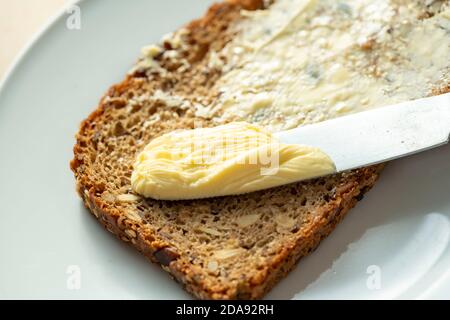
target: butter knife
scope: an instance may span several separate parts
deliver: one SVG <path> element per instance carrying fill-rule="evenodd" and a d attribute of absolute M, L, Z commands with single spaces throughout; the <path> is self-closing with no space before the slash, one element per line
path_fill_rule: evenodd
<path fill-rule="evenodd" d="M 374 165 L 421 152 L 444 145 L 449 142 L 450 128 L 450 92 L 437 96 L 404 102 L 399 104 L 382 107 L 314 124 L 276 133 L 275 135 L 283 143 L 303 144 L 319 148 L 332 158 L 338 172 Z"/>

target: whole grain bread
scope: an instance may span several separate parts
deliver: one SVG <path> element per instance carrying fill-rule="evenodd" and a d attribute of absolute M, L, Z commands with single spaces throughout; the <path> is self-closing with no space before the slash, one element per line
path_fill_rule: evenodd
<path fill-rule="evenodd" d="M 135 247 L 153 262 L 157 263 L 195 297 L 203 299 L 259 299 L 294 267 L 298 260 L 315 249 L 345 215 L 376 182 L 383 165 L 375 166 L 322 178 L 243 195 L 208 199 L 171 202 L 140 198 L 132 193 L 130 179 L 135 156 L 152 139 L 171 130 L 193 127 L 198 122 L 205 126 L 215 125 L 211 119 L 196 116 L 192 107 L 198 100 L 206 104 L 218 95 L 211 89 L 220 75 L 220 70 L 206 67 L 211 52 L 220 50 L 234 37 L 232 25 L 244 18 L 240 13 L 240 9 L 254 10 L 269 3 L 258 0 L 235 0 L 213 5 L 204 17 L 187 25 L 184 34 L 189 47 L 178 49 L 169 42 L 164 43 L 164 51 L 174 51 L 188 63 L 186 68 L 180 68 L 180 59 L 170 59 L 159 53 L 155 58 L 164 71 L 155 73 L 137 67 L 123 82 L 112 87 L 101 101 L 98 107 L 82 124 L 77 136 L 71 168 L 75 174 L 78 191 L 86 206 L 108 230 Z M 181 106 L 159 97 L 163 92 L 189 102 Z M 146 95 L 154 98 L 142 100 L 137 98 Z"/>

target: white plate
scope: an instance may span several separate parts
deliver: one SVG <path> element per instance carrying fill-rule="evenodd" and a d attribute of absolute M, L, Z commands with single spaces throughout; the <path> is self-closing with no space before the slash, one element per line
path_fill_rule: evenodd
<path fill-rule="evenodd" d="M 69 167 L 75 133 L 81 120 L 95 108 L 100 97 L 112 83 L 120 81 L 137 56 L 142 45 L 158 41 L 160 36 L 201 15 L 212 1 L 167 0 L 163 1 L 135 0 L 131 2 L 120 0 L 90 0 L 81 2 L 82 30 L 67 30 L 66 25 L 67 14 L 63 14 L 48 27 L 21 58 L 2 86 L 0 98 L 0 298 L 77 298 L 167 299 L 190 298 L 179 286 L 157 267 L 148 263 L 141 255 L 106 232 L 84 208 L 74 189 L 74 179 Z M 293 272 L 270 293 L 266 298 L 358 298 L 450 298 L 450 146 L 444 148 L 392 163 L 385 171 L 375 187 L 313 254 L 301 261 Z M 74 277 L 81 270 L 81 286 L 78 290 Z"/>

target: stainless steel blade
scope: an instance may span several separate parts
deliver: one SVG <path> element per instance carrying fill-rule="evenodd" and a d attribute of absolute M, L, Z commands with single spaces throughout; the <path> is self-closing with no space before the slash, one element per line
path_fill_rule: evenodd
<path fill-rule="evenodd" d="M 290 143 L 303 144 L 318 147 L 332 158 L 336 165 L 338 172 L 380 163 L 406 156 L 446 144 L 449 140 L 450 130 L 450 93 L 441 95 L 402 103 L 370 110 L 278 133 L 276 135 L 283 143 Z"/>

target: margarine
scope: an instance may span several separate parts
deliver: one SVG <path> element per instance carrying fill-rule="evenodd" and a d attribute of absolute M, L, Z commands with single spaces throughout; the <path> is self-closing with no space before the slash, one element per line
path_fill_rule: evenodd
<path fill-rule="evenodd" d="M 269 188 L 314 177 L 326 175 L 335 172 L 334 162 L 323 152 L 317 148 L 303 145 L 289 144 L 282 144 L 268 131 L 261 127 L 244 122 L 235 122 L 211 128 L 201 128 L 171 132 L 151 141 L 137 157 L 131 179 L 131 183 L 135 192 L 146 197 L 165 200 L 181 200 L 240 194 Z"/>
<path fill-rule="evenodd" d="M 450 60 L 450 4 L 444 5 L 441 11 L 430 18 L 420 19 L 420 12 L 426 6 L 439 6 L 440 1 L 428 1 L 426 5 L 421 1 L 365 0 L 277 0 L 267 10 L 243 11 L 245 19 L 236 26 L 237 34 L 219 54 L 227 60 L 222 77 L 216 83 L 215 90 L 221 93 L 219 97 L 209 108 L 222 118 L 240 118 L 263 126 L 273 131 L 285 130 L 373 108 L 428 96 L 436 85 L 448 83 Z"/>

